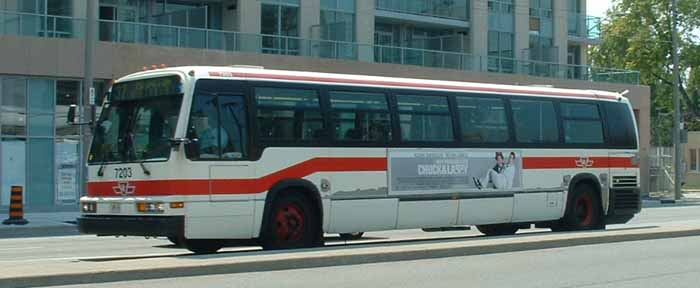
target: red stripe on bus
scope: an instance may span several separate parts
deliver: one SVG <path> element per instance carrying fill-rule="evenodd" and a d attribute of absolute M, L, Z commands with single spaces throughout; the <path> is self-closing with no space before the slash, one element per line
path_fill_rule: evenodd
<path fill-rule="evenodd" d="M 314 158 L 286 168 L 263 177 L 255 179 L 216 179 L 211 181 L 198 179 L 176 180 L 142 180 L 130 181 L 127 186 L 119 187 L 118 181 L 88 183 L 88 196 L 120 196 L 119 192 L 131 196 L 201 195 L 208 195 L 211 187 L 211 194 L 255 194 L 267 191 L 276 183 L 285 179 L 299 179 L 317 172 L 350 172 L 373 171 L 387 171 L 387 158 Z"/>
<path fill-rule="evenodd" d="M 88 196 L 96 197 L 101 196 L 120 196 L 120 192 L 124 192 L 123 196 L 157 196 L 180 195 L 204 195 L 213 194 L 255 194 L 267 191 L 276 183 L 285 179 L 299 179 L 318 172 L 349 172 L 372 171 L 387 171 L 387 158 L 316 158 L 305 161 L 260 178 L 250 179 L 216 179 L 211 181 L 204 179 L 158 180 L 142 180 L 130 181 L 127 186 L 118 188 L 118 181 L 88 183 Z M 553 169 L 576 168 L 636 168 L 630 157 L 592 157 L 588 158 L 574 157 L 524 157 L 523 162 L 523 169 Z"/>
<path fill-rule="evenodd" d="M 577 168 L 636 168 L 639 166 L 632 163 L 632 158 L 628 157 L 590 157 L 586 158 L 578 157 L 525 157 L 523 160 L 523 169 L 554 169 Z"/>
<path fill-rule="evenodd" d="M 592 98 L 600 98 L 618 100 L 618 96 L 596 95 L 568 92 L 531 91 L 515 89 L 479 87 L 473 86 L 463 86 L 444 84 L 410 83 L 392 81 L 370 80 L 348 79 L 309 76 L 287 75 L 268 74 L 258 73 L 241 73 L 236 72 L 225 75 L 231 75 L 231 77 L 256 78 L 282 80 L 318 82 L 330 83 L 353 84 L 388 86 L 441 89 L 469 91 L 491 92 L 502 93 L 514 93 L 532 95 L 565 96 Z M 222 76 L 225 74 L 214 72 L 209 72 L 210 76 Z"/>

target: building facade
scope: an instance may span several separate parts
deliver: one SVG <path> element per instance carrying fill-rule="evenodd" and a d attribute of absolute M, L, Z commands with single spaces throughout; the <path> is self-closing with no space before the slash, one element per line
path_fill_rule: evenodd
<path fill-rule="evenodd" d="M 97 93 L 101 95 L 111 80 L 153 65 L 257 65 L 272 69 L 286 69 L 526 85 L 550 85 L 555 87 L 609 90 L 619 92 L 628 90 L 639 122 L 642 149 L 647 149 L 649 141 L 649 88 L 640 85 L 638 72 L 587 66 L 588 48 L 600 40 L 600 19 L 586 16 L 586 0 L 1 0 L 0 5 L 0 137 L 2 141 L 0 148 L 0 206 L 8 206 L 11 185 L 26 186 L 26 203 L 28 211 L 73 209 L 83 191 L 80 184 L 84 132 L 78 127 L 66 125 L 66 112 L 70 104 L 83 105 L 87 103 L 82 86 L 86 25 L 97 26 L 93 68 Z M 87 23 L 87 1 L 99 1 L 95 7 L 96 23 Z M 646 164 L 643 150 L 642 169 Z"/>

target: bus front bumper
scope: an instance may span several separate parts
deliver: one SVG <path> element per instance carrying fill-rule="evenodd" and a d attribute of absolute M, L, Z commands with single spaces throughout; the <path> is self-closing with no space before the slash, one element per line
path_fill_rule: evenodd
<path fill-rule="evenodd" d="M 77 219 L 78 227 L 79 231 L 84 234 L 92 234 L 100 236 L 140 236 L 163 237 L 176 237 L 183 234 L 184 229 L 184 216 L 123 216 L 101 215 L 84 215 Z"/>
<path fill-rule="evenodd" d="M 626 223 L 634 217 L 634 215 L 641 211 L 641 197 L 639 188 L 614 188 L 610 190 L 610 202 L 608 210 L 608 213 L 605 218 L 605 224 L 621 224 Z"/>

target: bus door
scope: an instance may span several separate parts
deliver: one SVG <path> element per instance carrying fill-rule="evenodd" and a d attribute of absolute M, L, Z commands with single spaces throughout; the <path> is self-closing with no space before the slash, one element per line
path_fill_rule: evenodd
<path fill-rule="evenodd" d="M 244 94 L 222 90 L 219 83 L 198 83 L 197 89 L 195 93 L 189 120 L 188 139 L 194 139 L 188 152 L 188 158 L 207 166 L 209 182 L 209 195 L 211 201 L 224 200 L 246 194 L 250 194 L 246 186 L 239 183 L 248 183 L 244 180 L 252 177 L 252 168 L 248 159 L 249 142 L 247 105 Z"/>
<path fill-rule="evenodd" d="M 211 153 L 216 161 L 209 162 L 210 194 L 210 200 L 215 201 L 219 200 L 226 201 L 233 197 L 237 200 L 244 195 L 252 195 L 247 189 L 253 189 L 244 184 L 254 175 L 251 164 L 248 160 L 248 119 L 245 96 L 241 94 L 225 93 L 227 94 L 218 94 L 212 97 L 215 119 L 216 126 L 211 127 L 200 136 L 200 150 L 206 153 Z"/>
<path fill-rule="evenodd" d="M 251 179 L 254 175 L 252 166 L 248 156 L 249 145 L 247 108 L 244 94 L 228 93 L 195 94 L 191 119 L 202 118 L 197 129 L 197 143 L 199 154 L 199 159 L 208 167 L 209 194 L 209 202 L 199 210 L 200 214 L 192 216 L 188 223 L 197 223 L 190 226 L 193 234 L 205 234 L 215 238 L 244 238 L 251 237 L 254 212 L 253 187 Z"/>

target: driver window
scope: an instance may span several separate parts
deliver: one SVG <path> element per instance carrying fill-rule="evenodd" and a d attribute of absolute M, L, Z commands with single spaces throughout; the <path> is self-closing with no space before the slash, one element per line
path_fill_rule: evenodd
<path fill-rule="evenodd" d="M 188 132 L 188 138 L 192 139 L 191 152 L 187 155 L 194 160 L 204 160 L 219 159 L 220 153 L 220 140 L 226 135 L 222 136 L 222 129 L 220 129 L 219 124 L 216 101 L 216 96 L 199 94 L 195 95 L 192 109 L 189 121 Z"/>
<path fill-rule="evenodd" d="M 245 158 L 247 149 L 247 116 L 245 107 L 245 98 L 240 95 L 217 95 L 197 94 L 194 99 L 188 130 L 188 138 L 194 140 L 188 146 L 188 158 L 195 160 L 236 160 Z"/>

